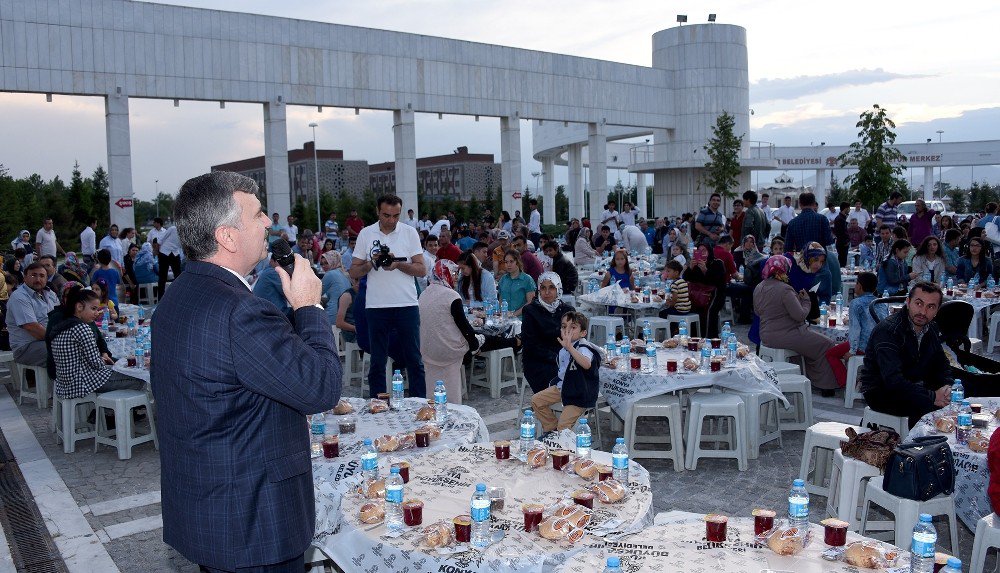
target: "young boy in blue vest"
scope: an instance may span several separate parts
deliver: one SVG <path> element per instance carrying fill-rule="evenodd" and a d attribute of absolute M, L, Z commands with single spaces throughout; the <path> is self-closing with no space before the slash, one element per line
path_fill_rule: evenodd
<path fill-rule="evenodd" d="M 599 388 L 599 370 L 602 358 L 601 350 L 585 339 L 589 324 L 588 318 L 580 312 L 570 311 L 563 315 L 561 323 L 561 334 L 558 340 L 562 347 L 558 356 L 558 376 L 551 381 L 549 387 L 533 396 L 531 401 L 536 419 L 540 422 L 543 433 L 547 433 L 555 430 L 572 429 L 580 417 L 587 409 L 595 407 Z M 557 420 L 550 406 L 561 402 L 563 406 L 562 414 Z"/>

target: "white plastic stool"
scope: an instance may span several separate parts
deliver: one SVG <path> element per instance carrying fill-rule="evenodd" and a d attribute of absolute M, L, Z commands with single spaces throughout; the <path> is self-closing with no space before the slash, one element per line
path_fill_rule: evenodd
<path fill-rule="evenodd" d="M 614 334 L 620 329 L 623 335 L 625 333 L 624 324 L 624 318 L 616 316 L 592 316 L 590 320 L 588 335 L 588 339 L 592 341 L 598 341 L 594 344 L 601 344 L 606 341 L 608 334 Z"/>
<path fill-rule="evenodd" d="M 854 355 L 849 358 L 847 366 L 847 373 L 845 391 L 845 407 L 850 408 L 854 408 L 854 404 L 856 400 L 863 397 L 858 384 L 858 374 L 864 360 L 863 356 Z"/>
<path fill-rule="evenodd" d="M 861 426 L 868 428 L 870 424 L 887 427 L 894 430 L 899 434 L 901 438 L 905 438 L 909 432 L 909 423 L 908 418 L 883 413 L 873 410 L 869 407 L 866 407 L 861 422 Z"/>
<path fill-rule="evenodd" d="M 747 453 L 747 431 L 744 401 L 738 396 L 731 394 L 707 394 L 697 393 L 690 396 L 690 406 L 687 430 L 686 453 L 686 469 L 694 471 L 697 467 L 697 460 L 702 457 L 733 458 L 737 459 L 739 472 L 748 470 Z M 711 417 L 732 418 L 728 433 L 724 435 L 706 435 L 701 432 L 704 420 Z M 700 448 L 703 437 L 719 442 L 726 441 L 729 449 L 724 450 L 718 449 L 714 450 Z"/>
<path fill-rule="evenodd" d="M 779 442 L 779 447 L 783 446 L 779 416 L 779 401 L 775 395 L 762 392 L 748 392 L 728 390 L 724 392 L 739 396 L 744 402 L 747 419 L 748 437 L 748 459 L 755 459 L 759 458 L 759 450 L 761 445 L 775 440 Z"/>
<path fill-rule="evenodd" d="M 841 442 L 848 439 L 845 429 L 853 427 L 858 434 L 866 431 L 860 427 L 834 422 L 820 422 L 812 425 L 806 430 L 799 475 L 806 483 L 808 493 L 830 498 L 830 489 L 824 482 L 831 477 L 832 468 L 830 463 L 835 449 L 841 448 Z M 814 453 L 815 457 L 814 471 L 810 475 L 809 466 Z"/>
<path fill-rule="evenodd" d="M 365 385 L 365 362 L 362 356 L 362 352 L 357 343 L 347 341 L 345 344 L 344 356 L 345 360 L 345 366 L 344 371 L 347 378 L 348 385 L 352 385 L 356 379 L 361 387 Z"/>
<path fill-rule="evenodd" d="M 6 364 L 10 373 L 10 383 L 15 383 L 15 386 L 18 379 L 16 371 L 16 367 L 14 362 L 13 351 L 0 351 L 0 364 Z"/>
<path fill-rule="evenodd" d="M 640 338 L 643 332 L 644 323 L 649 322 L 652 336 L 655 341 L 659 342 L 664 340 L 670 338 L 670 322 L 666 319 L 655 316 L 651 316 L 636 320 L 635 330 L 636 338 Z"/>
<path fill-rule="evenodd" d="M 156 293 L 157 283 L 144 283 L 138 285 L 138 301 L 140 305 L 155 305 L 159 301 Z"/>
<path fill-rule="evenodd" d="M 491 398 L 496 399 L 500 397 L 501 392 L 504 388 L 512 386 L 517 387 L 522 376 L 513 349 L 509 348 L 503 348 L 480 354 L 486 359 L 485 378 L 481 375 L 472 377 L 471 383 L 480 386 L 489 387 Z"/>
<path fill-rule="evenodd" d="M 867 530 L 869 506 L 873 503 L 892 513 L 894 517 L 894 527 L 887 530 L 894 531 L 893 544 L 901 544 L 905 545 L 910 538 L 921 513 L 933 515 L 947 515 L 949 522 L 951 552 L 956 555 L 959 550 L 958 541 L 957 522 L 954 499 L 951 495 L 943 494 L 925 501 L 912 500 L 899 497 L 883 491 L 881 480 L 873 479 L 868 483 L 865 493 L 859 534 L 864 536 Z"/>
<path fill-rule="evenodd" d="M 758 354 L 762 360 L 770 362 L 791 362 L 794 358 L 801 364 L 802 360 L 800 356 L 789 350 L 772 348 L 761 343 Z M 800 374 L 805 374 L 804 370 L 800 367 Z"/>
<path fill-rule="evenodd" d="M 786 362 L 769 362 L 767 365 L 773 369 L 776 375 L 789 374 L 801 375 L 801 367 L 797 364 Z"/>
<path fill-rule="evenodd" d="M 637 401 L 630 409 L 626 417 L 624 433 L 628 450 L 632 459 L 641 458 L 671 459 L 676 472 L 684 471 L 684 460 L 682 411 L 680 401 L 676 396 L 668 395 L 660 395 Z M 639 435 L 636 431 L 639 418 L 667 418 L 669 436 L 643 434 Z M 670 449 L 638 449 L 634 447 L 636 443 L 669 444 Z"/>
<path fill-rule="evenodd" d="M 671 328 L 673 324 L 679 325 L 682 321 L 686 321 L 688 325 L 688 329 L 689 335 L 696 335 L 701 336 L 702 330 L 700 320 L 700 315 L 696 313 L 691 313 L 687 314 L 669 315 L 664 319 Z"/>
<path fill-rule="evenodd" d="M 735 323 L 735 319 L 734 308 L 730 297 L 726 296 L 723 308 L 720 310 L 719 317 L 719 321 L 722 322 L 728 321 L 732 324 Z"/>
<path fill-rule="evenodd" d="M 64 453 L 74 453 L 76 441 L 94 438 L 96 434 L 96 428 L 86 423 L 87 417 L 96 405 L 97 394 L 92 393 L 79 398 L 62 398 L 54 397 L 52 413 L 52 427 L 56 434 L 57 442 L 62 440 L 64 447 Z M 77 415 L 79 406 L 85 406 L 80 413 L 84 424 L 80 424 Z"/>
<path fill-rule="evenodd" d="M 974 354 L 981 355 L 983 354 L 983 341 L 978 338 L 970 338 L 970 352 Z"/>
<path fill-rule="evenodd" d="M 117 447 L 119 460 L 131 459 L 132 455 L 131 451 L 132 447 L 151 441 L 154 443 L 154 447 L 158 450 L 158 441 L 153 413 L 146 392 L 139 390 L 115 390 L 97 395 L 96 404 L 97 409 L 96 413 L 97 423 L 94 451 L 97 452 L 101 444 Z M 132 410 L 145 406 L 150 427 L 150 433 L 143 435 L 133 436 Z M 107 429 L 103 410 L 113 410 L 115 420 L 115 429 L 111 430 Z"/>
<path fill-rule="evenodd" d="M 23 400 L 25 397 L 35 399 L 38 409 L 45 409 L 48 405 L 48 398 L 51 394 L 51 385 L 47 370 L 45 366 L 36 366 L 23 364 L 14 362 L 18 375 L 20 390 L 18 400 L 19 405 L 23 405 Z M 33 391 L 29 386 L 26 374 L 29 370 L 34 373 L 35 385 Z"/>
<path fill-rule="evenodd" d="M 827 514 L 850 523 L 850 530 L 857 531 L 860 523 L 858 516 L 858 505 L 864 498 L 864 490 L 872 478 L 879 478 L 882 474 L 878 468 L 854 458 L 844 456 L 840 448 L 834 449 L 833 468 L 831 475 L 829 491 L 830 495 L 827 499 Z"/>
<path fill-rule="evenodd" d="M 988 339 L 983 342 L 987 353 L 993 353 L 996 346 L 1000 343 L 997 339 L 997 334 L 1000 333 L 1000 311 L 991 313 L 989 321 Z"/>
<path fill-rule="evenodd" d="M 576 307 L 576 296 L 569 294 L 564 294 L 561 298 L 561 300 L 571 306 Z M 581 283 L 582 285 L 582 280 Z"/>
<path fill-rule="evenodd" d="M 790 431 L 804 431 L 813 425 L 813 410 L 811 388 L 811 383 L 807 377 L 794 374 L 783 374 L 778 376 L 779 388 L 793 406 L 794 417 L 782 418 L 782 429 Z"/>
<path fill-rule="evenodd" d="M 345 358 L 345 342 L 341 335 L 341 329 L 334 325 L 331 326 L 333 336 L 337 347 L 338 356 L 341 358 Z"/>
<path fill-rule="evenodd" d="M 1000 516 L 994 513 L 981 518 L 977 523 L 969 571 L 971 573 L 981 573 L 985 566 L 985 560 L 987 553 L 990 548 L 1000 548 Z M 1000 560 L 1000 554 L 997 559 Z"/>

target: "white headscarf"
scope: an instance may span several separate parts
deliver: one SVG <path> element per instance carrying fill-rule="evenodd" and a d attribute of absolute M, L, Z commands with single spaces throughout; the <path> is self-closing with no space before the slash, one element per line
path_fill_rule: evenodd
<path fill-rule="evenodd" d="M 563 295 L 563 288 L 560 276 L 554 272 L 543 272 L 539 277 L 538 283 L 539 289 L 544 281 L 548 281 L 552 282 L 556 289 L 557 295 L 556 299 L 551 303 L 547 303 L 542 300 L 541 296 L 537 297 L 538 302 L 550 313 L 554 313 L 561 303 L 561 298 Z"/>

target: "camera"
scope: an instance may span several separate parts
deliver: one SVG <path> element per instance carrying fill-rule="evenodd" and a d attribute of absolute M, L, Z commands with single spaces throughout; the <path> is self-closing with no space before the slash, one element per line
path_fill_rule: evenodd
<path fill-rule="evenodd" d="M 391 265 L 394 262 L 401 262 L 407 260 L 403 257 L 392 257 L 391 255 L 389 246 L 381 244 L 380 241 L 375 241 L 370 252 L 372 264 L 375 270 L 380 270 Z"/>

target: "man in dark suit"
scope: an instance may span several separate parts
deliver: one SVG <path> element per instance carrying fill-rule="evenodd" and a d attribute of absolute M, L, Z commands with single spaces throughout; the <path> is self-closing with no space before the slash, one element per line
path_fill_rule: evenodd
<path fill-rule="evenodd" d="M 244 278 L 266 254 L 269 219 L 262 210 L 254 180 L 233 173 L 215 172 L 185 182 L 173 207 L 178 233 L 188 264 L 159 303 L 152 321 L 153 363 L 150 382 L 156 399 L 161 460 L 161 492 L 165 542 L 208 572 L 302 572 L 304 555 L 314 533 L 315 513 L 307 415 L 332 408 L 340 398 L 342 373 L 326 312 L 320 307 L 321 283 L 304 259 L 297 255 L 292 277 L 279 268 L 283 292 L 294 312 L 291 323 L 273 303 L 253 295 Z"/>

